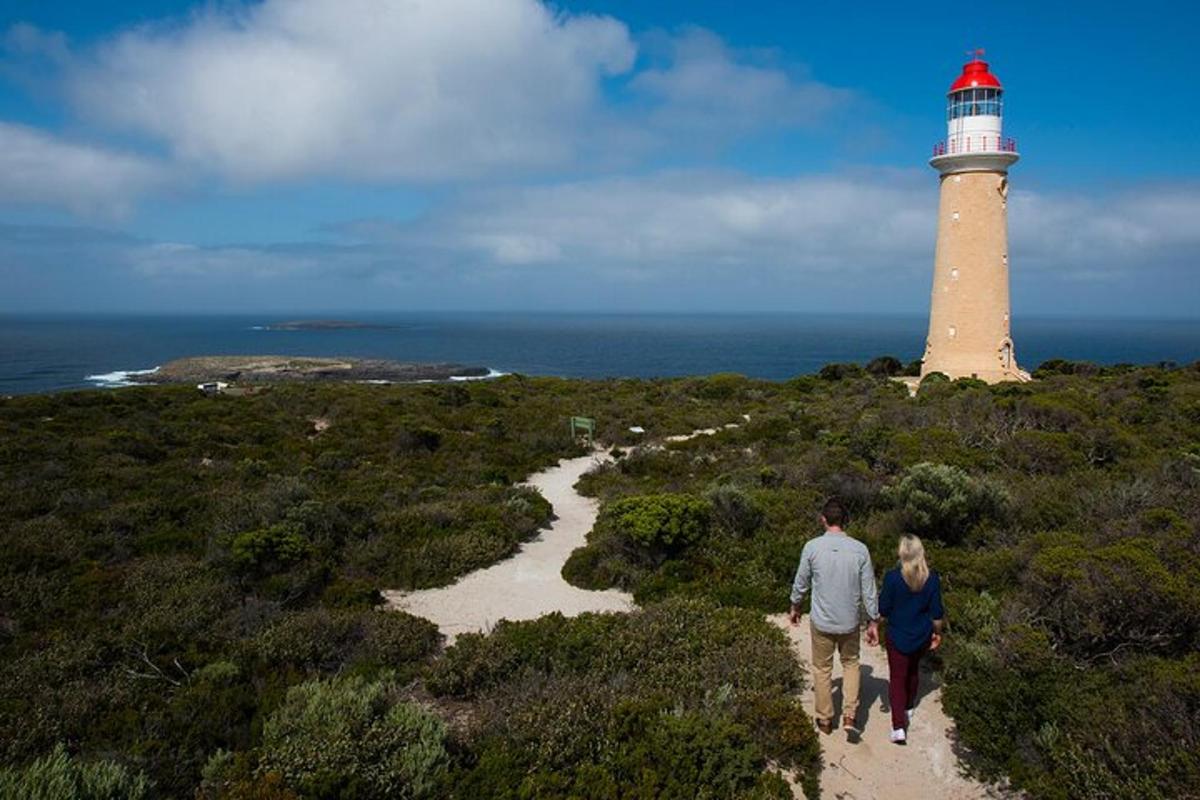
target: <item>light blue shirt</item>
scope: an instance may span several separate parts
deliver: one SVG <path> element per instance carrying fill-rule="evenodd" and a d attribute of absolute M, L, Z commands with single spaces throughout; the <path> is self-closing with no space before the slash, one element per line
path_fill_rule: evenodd
<path fill-rule="evenodd" d="M 807 542 L 803 549 L 791 592 L 791 602 L 796 605 L 811 588 L 812 595 L 810 618 L 817 630 L 831 634 L 849 633 L 858 629 L 860 622 L 860 608 L 864 608 L 870 621 L 878 618 L 878 598 L 873 567 L 869 552 L 863 543 L 844 534 L 827 531 L 823 535 Z"/>

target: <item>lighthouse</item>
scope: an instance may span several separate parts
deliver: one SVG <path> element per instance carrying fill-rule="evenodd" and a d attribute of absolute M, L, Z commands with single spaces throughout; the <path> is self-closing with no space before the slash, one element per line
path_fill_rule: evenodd
<path fill-rule="evenodd" d="M 1004 381 L 1029 381 L 1030 375 L 1017 366 L 1010 329 L 1009 268 L 1006 215 L 1009 168 L 1019 159 L 1014 139 L 1004 137 L 1002 130 L 1003 87 L 977 52 L 948 90 L 946 139 L 935 145 L 930 165 L 940 173 L 940 199 L 929 327 L 921 374 L 942 373 L 951 378 L 973 377 L 992 383 Z"/>

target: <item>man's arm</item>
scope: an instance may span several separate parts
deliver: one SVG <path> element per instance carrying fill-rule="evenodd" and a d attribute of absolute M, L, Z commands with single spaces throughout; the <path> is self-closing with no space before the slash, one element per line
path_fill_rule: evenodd
<path fill-rule="evenodd" d="M 790 597 L 791 607 L 789 614 L 789 619 L 793 625 L 798 624 L 801 616 L 799 604 L 803 597 L 809 590 L 811 585 L 812 571 L 809 546 L 806 544 L 803 550 L 794 580 Z"/>
<path fill-rule="evenodd" d="M 878 603 L 878 596 L 873 566 L 868 552 L 860 567 L 860 583 L 863 603 L 869 621 L 866 633 L 866 638 L 869 645 L 874 645 L 878 643 L 878 620 L 879 616 Z"/>

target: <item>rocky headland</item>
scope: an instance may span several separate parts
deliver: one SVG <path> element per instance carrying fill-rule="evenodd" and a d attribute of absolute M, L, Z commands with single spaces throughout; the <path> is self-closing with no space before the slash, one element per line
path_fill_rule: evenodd
<path fill-rule="evenodd" d="M 199 383 L 213 381 L 257 383 L 316 381 L 411 383 L 419 381 L 439 381 L 487 377 L 490 373 L 487 368 L 451 363 L 411 363 L 381 359 L 317 357 L 270 355 L 243 355 L 239 356 L 197 356 L 170 361 L 154 371 L 133 376 L 132 380 L 143 383 Z"/>

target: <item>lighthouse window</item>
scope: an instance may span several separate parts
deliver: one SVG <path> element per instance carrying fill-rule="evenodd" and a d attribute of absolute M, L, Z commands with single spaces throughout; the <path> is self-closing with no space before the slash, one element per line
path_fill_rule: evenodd
<path fill-rule="evenodd" d="M 951 278 L 957 280 L 959 276 L 959 270 L 956 268 L 952 268 L 950 272 Z"/>
<path fill-rule="evenodd" d="M 958 220 L 960 215 L 958 211 L 954 211 L 953 213 L 952 211 L 952 219 L 956 221 Z"/>
<path fill-rule="evenodd" d="M 948 111 L 948 119 L 957 119 L 962 117 L 984 115 L 1000 116 L 1002 108 L 1001 91 L 994 88 L 974 88 L 954 93 L 949 100 Z"/>
<path fill-rule="evenodd" d="M 956 326 L 949 326 L 948 330 L 948 334 L 950 338 L 955 338 L 957 333 Z"/>

